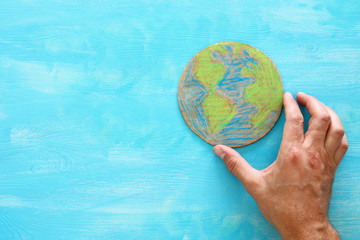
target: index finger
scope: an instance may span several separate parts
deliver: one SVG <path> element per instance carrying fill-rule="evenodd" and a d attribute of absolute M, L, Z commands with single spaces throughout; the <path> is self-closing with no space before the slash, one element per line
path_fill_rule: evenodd
<path fill-rule="evenodd" d="M 292 96 L 291 93 L 288 92 L 284 94 L 284 101 L 285 115 L 286 121 L 284 126 L 283 139 L 284 142 L 287 143 L 295 141 L 299 142 L 303 142 L 304 136 L 304 132 L 303 127 L 304 119 L 298 105 Z"/>
<path fill-rule="evenodd" d="M 301 105 L 305 105 L 311 116 L 307 133 L 306 133 L 304 141 L 310 144 L 319 143 L 323 145 L 325 141 L 326 134 L 330 124 L 331 118 L 329 113 L 322 103 L 312 96 L 299 92 L 297 95 L 297 100 Z"/>

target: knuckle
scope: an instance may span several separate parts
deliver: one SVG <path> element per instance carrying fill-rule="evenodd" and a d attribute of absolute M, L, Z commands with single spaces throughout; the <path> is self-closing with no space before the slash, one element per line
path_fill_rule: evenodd
<path fill-rule="evenodd" d="M 291 146 L 288 151 L 288 156 L 291 162 L 296 163 L 300 161 L 301 159 L 301 152 L 299 148 L 300 147 L 295 146 Z"/>
<path fill-rule="evenodd" d="M 340 149 L 341 147 L 341 151 L 342 149 L 345 153 L 348 149 L 349 147 L 349 145 L 346 141 L 345 143 L 341 143 L 339 147 Z"/>
<path fill-rule="evenodd" d="M 291 116 L 291 120 L 294 122 L 299 123 L 303 123 L 304 121 L 304 117 L 300 114 L 294 114 Z"/>
<path fill-rule="evenodd" d="M 300 114 L 295 114 L 297 115 L 293 116 L 293 120 L 298 123 L 304 123 L 304 117 Z"/>
<path fill-rule="evenodd" d="M 320 113 L 318 116 L 318 119 L 326 123 L 329 123 L 331 121 L 331 117 L 329 113 L 327 112 L 322 112 L 324 113 Z"/>
<path fill-rule="evenodd" d="M 339 137 L 343 137 L 345 133 L 344 129 L 342 128 L 338 128 L 334 129 L 334 134 Z"/>
<path fill-rule="evenodd" d="M 316 169 L 322 168 L 324 164 L 323 163 L 321 155 L 319 151 L 316 150 L 310 153 L 309 163 L 311 168 Z"/>
<path fill-rule="evenodd" d="M 234 173 L 234 172 L 238 165 L 238 162 L 235 156 L 230 156 L 227 160 L 226 165 L 227 169 L 232 173 Z"/>

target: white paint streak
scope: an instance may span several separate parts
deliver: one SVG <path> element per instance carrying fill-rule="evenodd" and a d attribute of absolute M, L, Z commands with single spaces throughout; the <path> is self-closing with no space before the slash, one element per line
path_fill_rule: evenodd
<path fill-rule="evenodd" d="M 0 206 L 3 207 L 26 207 L 31 205 L 24 201 L 20 198 L 16 196 L 6 195 L 0 195 Z"/>

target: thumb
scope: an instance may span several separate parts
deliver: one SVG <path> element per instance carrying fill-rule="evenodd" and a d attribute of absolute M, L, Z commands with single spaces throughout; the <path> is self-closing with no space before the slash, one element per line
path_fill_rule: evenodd
<path fill-rule="evenodd" d="M 259 184 L 259 171 L 250 166 L 250 165 L 238 152 L 231 148 L 223 145 L 216 145 L 213 149 L 214 153 L 223 160 L 228 170 L 241 181 L 247 191 L 251 190 L 253 186 Z"/>

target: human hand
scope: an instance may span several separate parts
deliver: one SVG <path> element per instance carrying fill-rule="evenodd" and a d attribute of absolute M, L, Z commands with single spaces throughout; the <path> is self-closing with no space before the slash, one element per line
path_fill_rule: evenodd
<path fill-rule="evenodd" d="M 340 120 L 334 111 L 311 96 L 303 93 L 297 93 L 297 100 L 301 105 L 305 105 L 311 116 L 306 134 L 304 135 L 303 123 L 304 119 L 296 102 L 290 93 L 284 93 L 284 100 L 285 115 L 286 119 L 281 146 L 276 160 L 266 169 L 259 171 L 253 168 L 234 149 L 221 145 L 215 146 L 213 150 L 224 162 L 229 171 L 241 181 L 247 191 L 255 200 L 264 217 L 276 228 L 284 239 L 341 239 L 329 222 L 328 211 L 335 172 L 348 147 L 348 143 Z"/>

